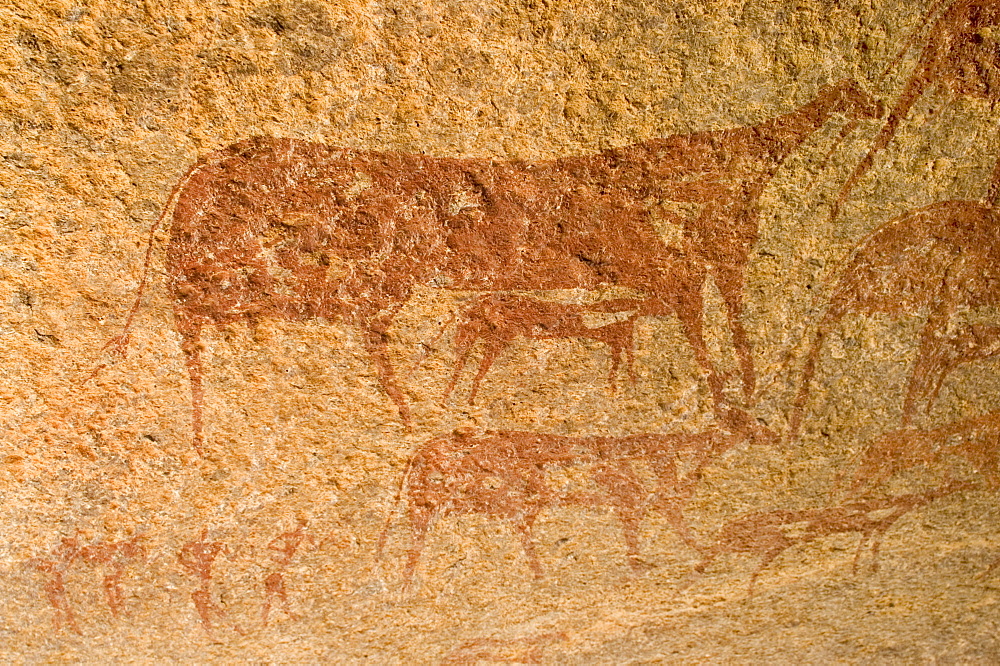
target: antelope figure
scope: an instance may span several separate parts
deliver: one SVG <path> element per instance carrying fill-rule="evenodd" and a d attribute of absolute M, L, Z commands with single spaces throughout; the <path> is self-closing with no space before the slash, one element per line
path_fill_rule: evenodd
<path fill-rule="evenodd" d="M 534 547 L 533 525 L 544 510 L 559 506 L 613 509 L 621 522 L 628 558 L 633 567 L 640 563 L 638 529 L 651 506 L 663 510 L 667 521 L 688 545 L 695 545 L 682 510 L 693 495 L 703 467 L 740 443 L 775 444 L 778 436 L 743 413 L 733 410 L 721 427 L 698 433 L 655 434 L 648 433 L 614 437 L 572 437 L 540 433 L 510 431 L 488 432 L 478 437 L 463 431 L 430 440 L 413 453 L 400 480 L 394 505 L 399 506 L 405 493 L 411 543 L 404 571 L 404 585 L 408 585 L 415 571 L 428 530 L 435 519 L 452 514 L 478 513 L 509 521 L 519 533 L 530 568 L 537 577 L 543 572 Z M 585 471 L 593 490 L 570 490 L 551 487 L 546 472 L 572 468 Z M 647 488 L 633 467 L 638 464 L 648 465 L 657 482 L 655 490 Z M 678 457 L 684 453 L 691 453 L 691 470 L 682 478 L 678 471 Z M 381 555 L 393 518 L 391 514 L 380 536 L 377 552 Z"/>
<path fill-rule="evenodd" d="M 879 133 L 864 157 L 841 188 L 832 210 L 831 219 L 835 219 L 855 186 L 873 168 L 876 155 L 888 146 L 915 103 L 928 89 L 941 88 L 952 95 L 984 99 L 994 104 L 1000 100 L 1000 43 L 995 35 L 1000 23 L 1000 0 L 956 0 L 947 5 L 932 24 L 922 42 L 917 38 L 945 2 L 938 0 L 927 10 L 918 32 L 907 41 L 890 67 L 894 67 L 913 46 L 923 44 L 917 63 Z M 994 204 L 1000 196 L 1000 160 L 998 158 L 984 202 Z"/>
<path fill-rule="evenodd" d="M 930 412 L 936 401 L 944 381 L 950 373 L 963 364 L 990 359 L 1000 355 L 1000 326 L 985 324 L 965 324 L 952 333 L 942 336 L 935 346 L 917 360 L 912 373 L 912 391 L 911 404 L 924 399 L 926 412 Z"/>
<path fill-rule="evenodd" d="M 858 532 L 862 534 L 853 561 L 853 570 L 856 571 L 865 546 L 870 544 L 872 551 L 872 570 L 877 569 L 881 542 L 890 528 L 904 515 L 937 499 L 966 488 L 968 484 L 956 482 L 927 492 L 850 502 L 838 506 L 791 510 L 782 509 L 750 513 L 732 521 L 719 530 L 714 544 L 702 548 L 703 559 L 694 569 L 701 573 L 723 553 L 748 553 L 760 559 L 750 578 L 748 593 L 752 595 L 756 581 L 762 571 L 787 549 L 836 534 Z"/>

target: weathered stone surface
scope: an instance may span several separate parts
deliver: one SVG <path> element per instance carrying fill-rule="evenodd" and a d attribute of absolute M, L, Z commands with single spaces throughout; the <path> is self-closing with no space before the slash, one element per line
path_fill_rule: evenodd
<path fill-rule="evenodd" d="M 0 599 L 0 658 L 6 661 L 552 662 L 838 660 L 995 662 L 998 658 L 1000 410 L 1000 268 L 996 118 L 1000 3 L 984 0 L 915 3 L 842 0 L 678 2 L 86 2 L 0 0 Z"/>

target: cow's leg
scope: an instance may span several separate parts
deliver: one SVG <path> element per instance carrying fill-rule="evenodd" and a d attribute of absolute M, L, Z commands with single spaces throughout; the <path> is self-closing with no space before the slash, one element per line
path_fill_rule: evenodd
<path fill-rule="evenodd" d="M 456 349 L 457 355 L 455 366 L 452 375 L 451 379 L 442 397 L 442 401 L 447 401 L 455 386 L 465 365 L 473 347 L 478 338 L 474 337 L 460 349 Z"/>
<path fill-rule="evenodd" d="M 716 269 L 714 273 L 716 284 L 726 306 L 728 319 L 734 347 L 741 369 L 744 397 L 748 404 L 752 402 L 755 390 L 756 379 L 751 347 L 743 323 L 743 291 L 744 281 L 742 267 L 729 269 Z"/>
<path fill-rule="evenodd" d="M 413 426 L 407 400 L 397 383 L 395 374 L 388 348 L 389 335 L 387 331 L 398 308 L 392 308 L 390 313 L 377 316 L 367 320 L 362 327 L 363 331 L 365 346 L 374 364 L 382 388 L 397 407 L 402 421 L 408 430 Z"/>
<path fill-rule="evenodd" d="M 191 410 L 193 445 L 198 455 L 204 455 L 204 441 L 203 424 L 204 402 L 205 396 L 203 384 L 203 365 L 201 355 L 201 344 L 200 337 L 202 325 L 192 321 L 179 314 L 175 314 L 178 332 L 181 336 L 181 348 L 185 357 L 185 362 L 189 375 L 191 390 Z"/>
<path fill-rule="evenodd" d="M 612 466 L 604 466 L 594 476 L 598 485 L 603 486 L 610 497 L 623 527 L 623 535 L 630 565 L 636 567 L 640 564 L 639 545 L 639 526 L 645 514 L 645 489 L 627 462 Z"/>
<path fill-rule="evenodd" d="M 697 551 L 698 545 L 690 528 L 683 514 L 684 500 L 680 498 L 675 498 L 664 504 L 665 512 L 665 517 L 668 523 L 681 538 L 684 543 Z"/>
<path fill-rule="evenodd" d="M 892 526 L 906 511 L 904 510 L 898 510 L 881 521 L 869 537 L 871 542 L 872 558 L 871 571 L 878 571 L 879 565 L 879 559 L 881 544 L 887 532 Z"/>
<path fill-rule="evenodd" d="M 911 425 L 917 402 L 925 392 L 929 379 L 932 383 L 934 374 L 942 371 L 933 367 L 935 359 L 939 356 L 941 343 L 940 336 L 942 331 L 947 325 L 950 313 L 942 303 L 934 308 L 922 330 L 920 344 L 907 390 L 907 394 L 904 402 L 902 423 L 904 427 Z"/>
<path fill-rule="evenodd" d="M 673 309 L 680 320 L 684 332 L 694 353 L 697 363 L 708 373 L 707 382 L 713 397 L 714 406 L 717 412 L 725 403 L 725 398 L 723 392 L 723 382 L 710 358 L 704 336 L 703 317 L 703 305 L 701 299 L 700 290 L 692 291 L 681 295 L 675 300 Z"/>
<path fill-rule="evenodd" d="M 413 577 L 425 543 L 427 533 L 433 512 L 425 509 L 410 510 L 411 542 L 404 571 L 402 588 L 404 592 L 408 589 Z"/>
<path fill-rule="evenodd" d="M 634 319 L 629 322 L 630 324 L 626 341 L 625 342 L 625 350 L 627 362 L 627 369 L 631 385 L 635 388 L 636 382 L 636 376 L 634 367 L 635 361 L 634 344 Z"/>
<path fill-rule="evenodd" d="M 608 342 L 610 353 L 610 365 L 608 381 L 610 390 L 612 394 L 616 394 L 616 381 L 621 363 L 623 353 L 623 349 L 620 341 L 613 339 Z"/>
<path fill-rule="evenodd" d="M 474 404 L 479 387 L 481 381 L 487 373 L 497 358 L 502 353 L 507 343 L 504 339 L 490 344 L 484 351 L 477 374 L 473 380 L 469 400 L 470 405 Z"/>

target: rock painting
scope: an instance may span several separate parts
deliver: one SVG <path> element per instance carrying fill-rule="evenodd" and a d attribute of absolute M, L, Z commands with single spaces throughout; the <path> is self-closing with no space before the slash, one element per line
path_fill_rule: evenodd
<path fill-rule="evenodd" d="M 897 65 L 915 44 L 924 43 L 917 63 L 879 133 L 866 154 L 842 187 L 833 208 L 832 217 L 836 218 L 840 209 L 856 185 L 873 168 L 877 154 L 888 146 L 916 101 L 929 89 L 942 89 L 952 95 L 986 99 L 993 103 L 997 102 L 1000 80 L 998 73 L 998 42 L 993 33 L 1000 22 L 1000 4 L 994 0 L 957 0 L 946 7 L 932 23 L 931 19 L 945 3 L 935 1 L 927 10 L 916 35 L 905 41 L 904 47 L 886 72 Z M 995 204 L 1000 191 L 1000 160 L 998 160 L 985 200 Z"/>
<path fill-rule="evenodd" d="M 704 119 L 687 132 L 677 117 L 575 150 L 565 140 L 535 160 L 488 152 L 432 150 L 406 142 L 330 141 L 332 110 L 310 130 L 255 120 L 236 132 L 189 131 L 199 145 L 170 168 L 119 155 L 142 197 L 182 170 L 163 206 L 122 196 L 125 184 L 59 182 L 66 192 L 93 191 L 130 206 L 124 218 L 156 220 L 130 256 L 142 255 L 142 273 L 118 335 L 99 350 L 124 356 L 141 325 L 137 314 L 163 274 L 170 331 L 148 357 L 176 359 L 176 383 L 163 371 L 152 384 L 181 415 L 141 419 L 100 413 L 112 401 L 141 406 L 153 390 L 134 376 L 97 382 L 112 363 L 99 363 L 81 390 L 116 394 L 92 405 L 22 400 L 17 425 L 63 457 L 31 470 L 29 453 L 0 451 L 3 495 L 25 475 L 66 490 L 68 508 L 40 500 L 48 525 L 13 560 L 54 630 L 44 640 L 74 646 L 98 635 L 97 622 L 128 632 L 133 618 L 177 614 L 178 637 L 217 648 L 297 631 L 309 621 L 340 637 L 302 661 L 376 661 L 391 629 L 401 655 L 413 636 L 435 635 L 435 646 L 410 659 L 455 664 L 557 661 L 567 643 L 590 645 L 585 632 L 642 642 L 637 608 L 657 606 L 656 628 L 738 599 L 743 611 L 772 614 L 797 583 L 790 553 L 814 553 L 811 579 L 842 574 L 873 598 L 885 596 L 901 561 L 945 559 L 898 545 L 915 515 L 944 524 L 936 509 L 968 502 L 992 507 L 1000 487 L 1000 415 L 990 389 L 956 407 L 949 391 L 972 362 L 988 369 L 1000 350 L 1000 293 L 1000 158 L 980 200 L 954 193 L 921 207 L 870 216 L 843 246 L 854 248 L 818 295 L 821 315 L 805 322 L 804 350 L 777 371 L 769 335 L 806 307 L 812 285 L 783 280 L 829 239 L 768 228 L 781 215 L 802 229 L 815 203 L 802 185 L 809 171 L 821 172 L 860 127 L 876 134 L 854 143 L 862 157 L 838 188 L 828 227 L 900 132 L 920 98 L 936 89 L 950 99 L 1000 100 L 1000 0 L 932 0 L 897 57 L 815 70 L 776 106 Z M 274 323 L 328 329 L 342 324 L 360 343 L 377 392 L 391 417 L 378 420 L 350 405 L 337 411 L 301 385 L 296 400 L 229 419 L 225 443 L 208 428 L 232 405 L 211 401 L 212 336 L 241 323 L 255 336 Z M 816 411 L 837 409 L 837 393 L 814 396 L 832 375 L 869 372 L 857 359 L 826 354 L 853 317 L 921 320 L 904 377 L 866 379 L 870 390 L 903 388 L 877 432 L 812 428 Z M 326 56 L 364 47 L 364 39 L 330 19 L 330 7 L 292 1 L 251 8 L 248 30 L 296 51 L 283 62 L 281 90 L 319 85 Z M 517 343 L 574 346 L 573 362 L 597 363 L 596 391 L 519 392 L 530 376 L 559 374 L 512 353 Z M 465 517 L 482 519 L 515 544 L 512 558 L 489 569 L 502 586 L 477 590 L 485 578 L 478 561 L 464 581 L 435 566 L 441 545 L 473 561 Z M 109 69 L 110 91 L 164 87 L 163 105 L 185 95 L 181 72 L 160 71 L 153 58 L 133 52 Z M 38 312 L 38 297 L 19 286 L 9 301 L 48 352 L 73 343 Z M 601 544 L 584 559 L 553 564 L 563 539 L 547 538 L 552 526 L 585 523 Z M 404 357 L 410 331 L 436 329 L 444 347 L 421 385 Z M 103 281 L 88 291 L 78 320 L 100 331 L 116 304 Z M 1000 566 L 990 533 L 981 539 L 987 558 L 958 566 L 965 582 L 987 588 Z M 364 65 L 367 87 L 405 88 L 384 53 Z M 16 39 L 35 64 L 70 63 L 39 36 L 22 31 Z M 118 238 L 102 231 L 47 260 L 69 262 L 80 247 L 112 253 Z M 629 89 L 624 106 L 595 94 L 618 126 L 637 116 L 641 95 Z M 0 162 L 41 177 L 36 157 L 0 151 Z M 500 610 L 535 604 L 519 626 L 496 624 Z M 545 96 L 564 98 L 558 122 L 574 118 L 573 90 L 553 87 Z M 331 362 L 325 386 L 357 380 L 347 363 Z M 307 433 L 288 424 L 310 408 L 328 421 Z M 370 23 L 408 34 L 401 7 Z M 125 114 L 152 136 L 159 127 L 140 104 Z M 268 402 L 267 381 L 247 381 L 228 394 L 258 392 L 256 405 Z M 559 42 L 558 21 L 545 19 L 528 32 Z M 460 72 L 480 60 L 467 53 L 435 69 Z M 38 265 L 2 250 L 0 268 Z M 24 247 L 60 243 L 39 227 Z M 335 512 L 344 529 L 322 539 L 324 520 Z M 29 227 L 6 224 L 20 213 L 1 208 L 0 233 Z M 420 104 L 397 103 L 398 118 L 421 117 Z M 232 45 L 198 53 L 213 68 Z M 53 234 L 83 234 L 78 224 L 58 219 Z M 89 85 L 89 76 L 69 70 L 51 78 Z M 887 93 L 886 76 L 905 72 L 902 91 Z M 784 257 L 758 247 L 772 230 Z M 59 440 L 79 423 L 86 445 Z M 241 75 L 265 78 L 260 65 L 242 62 Z M 153 491 L 133 498 L 138 472 Z M 706 30 L 679 2 L 675 14 Z M 745 3 L 742 22 L 767 3 Z M 71 116 L 103 118 L 98 105 Z M 335 558 L 322 547 L 333 539 L 343 547 Z M 314 359 L 302 363 L 317 374 L 329 368 Z M 577 576 L 572 598 L 558 584 Z M 757 35 L 740 48 L 765 50 Z M 705 623 L 675 633 L 701 636 Z M 523 374 L 501 371 L 503 356 Z M 764 194 L 784 187 L 775 204 Z M 321 615 L 336 605 L 340 620 Z"/>
<path fill-rule="evenodd" d="M 790 420 L 793 438 L 798 431 L 823 343 L 837 323 L 847 314 L 922 315 L 926 317 L 903 409 L 903 424 L 911 423 L 920 402 L 930 407 L 929 400 L 945 377 L 950 363 L 962 362 L 944 360 L 962 342 L 945 332 L 959 310 L 1000 304 L 1000 245 L 997 240 L 1000 229 L 1000 217 L 996 209 L 974 201 L 945 201 L 905 213 L 879 228 L 865 239 L 840 271 L 833 287 L 826 313 L 817 325 L 802 373 Z M 967 350 L 975 357 L 978 340 L 969 340 Z M 981 349 L 986 350 L 990 342 L 984 338 Z"/>
<path fill-rule="evenodd" d="M 67 629 L 78 634 L 82 633 L 73 608 L 73 603 L 67 588 L 67 576 L 71 571 L 81 568 L 103 573 L 103 589 L 105 601 L 113 617 L 117 619 L 126 614 L 126 599 L 123 582 L 128 572 L 146 562 L 147 554 L 141 534 L 128 539 L 115 541 L 99 540 L 81 546 L 79 536 L 63 537 L 48 557 L 33 558 L 29 563 L 45 577 L 43 588 L 46 598 L 54 613 L 54 622 L 56 630 Z"/>
<path fill-rule="evenodd" d="M 191 599 L 204 629 L 214 639 L 214 622 L 228 622 L 228 612 L 213 598 L 213 568 L 219 555 L 231 555 L 232 551 L 226 543 L 219 541 L 209 541 L 209 530 L 205 527 L 198 538 L 183 545 L 177 554 L 177 560 L 180 565 L 189 575 L 197 580 L 198 586 L 191 594 Z M 243 631 L 238 624 L 231 624 L 231 628 L 242 635 Z"/>
<path fill-rule="evenodd" d="M 646 433 L 620 437 L 571 437 L 533 432 L 490 432 L 478 437 L 465 431 L 428 441 L 412 455 L 402 476 L 396 502 L 404 504 L 410 530 L 410 545 L 403 575 L 404 585 L 408 585 L 416 569 L 427 534 L 434 520 L 453 514 L 476 513 L 507 520 L 519 534 L 530 570 L 539 577 L 543 571 L 535 546 L 533 528 L 543 511 L 561 506 L 614 510 L 621 523 L 628 559 L 633 566 L 641 564 L 638 536 L 640 524 L 650 509 L 658 509 L 686 543 L 693 544 L 693 537 L 682 510 L 695 491 L 701 469 L 739 443 L 776 444 L 777 436 L 767 428 L 752 422 L 743 412 L 729 415 L 730 427 L 692 434 L 664 434 Z M 553 473 L 571 468 L 589 481 L 580 488 L 564 488 L 553 482 Z M 647 466 L 655 483 L 649 488 L 637 472 L 636 465 Z M 687 453 L 689 468 L 684 476 L 678 472 L 678 457 Z M 379 552 L 383 549 L 391 523 L 386 524 L 379 541 Z"/>
<path fill-rule="evenodd" d="M 469 396 L 469 404 L 473 404 L 481 381 L 497 358 L 512 341 L 518 338 L 542 340 L 573 338 L 589 339 L 602 342 L 609 348 L 611 360 L 608 380 L 612 393 L 615 389 L 615 380 L 624 355 L 630 380 L 635 384 L 634 361 L 634 334 L 635 320 L 641 305 L 640 301 L 621 299 L 609 300 L 589 306 L 543 301 L 508 294 L 490 294 L 479 298 L 461 314 L 454 336 L 456 359 L 454 372 L 444 395 L 445 400 L 450 395 L 473 348 L 479 340 L 485 341 L 485 348 Z M 611 322 L 592 319 L 605 313 L 615 318 Z"/>
<path fill-rule="evenodd" d="M 983 483 L 990 492 L 1000 489 L 1000 427 L 1000 412 L 992 412 L 928 430 L 909 428 L 890 431 L 870 441 L 860 453 L 854 467 L 851 489 L 856 490 L 884 484 L 897 474 L 917 467 L 941 471 L 950 477 L 954 473 L 956 464 L 964 464 L 979 477 L 976 482 Z"/>
<path fill-rule="evenodd" d="M 204 393 L 200 338 L 204 326 L 268 318 L 341 320 L 360 328 L 384 389 L 409 425 L 409 406 L 398 385 L 387 347 L 388 328 L 417 285 L 484 291 L 591 289 L 605 284 L 633 289 L 644 297 L 636 316 L 677 315 L 699 365 L 708 373 L 708 383 L 716 406 L 724 405 L 723 381 L 710 360 L 703 334 L 702 286 L 711 273 L 724 299 L 748 401 L 755 386 L 752 353 L 741 322 L 744 272 L 751 248 L 757 242 L 757 199 L 787 157 L 835 113 L 852 118 L 876 118 L 881 108 L 851 80 L 824 87 L 813 101 L 791 112 L 755 126 L 669 137 L 594 154 L 536 163 L 454 159 L 342 149 L 290 139 L 256 137 L 205 156 L 177 183 L 162 217 L 173 211 L 166 261 L 175 319 L 191 381 L 194 448 L 203 450 Z M 666 245 L 651 220 L 651 203 L 665 200 L 697 205 L 701 209 L 693 218 L 676 220 L 684 229 L 683 251 Z M 139 299 L 149 270 L 154 233 L 150 234 Z M 135 307 L 114 346 L 124 350 Z"/>
<path fill-rule="evenodd" d="M 305 531 L 309 521 L 302 517 L 298 517 L 296 529 L 280 534 L 268 544 L 268 549 L 273 552 L 269 554 L 275 565 L 275 570 L 267 576 L 264 582 L 265 594 L 265 599 L 262 610 L 261 623 L 266 626 L 273 605 L 277 603 L 290 619 L 298 618 L 291 610 L 291 606 L 285 580 L 286 571 L 299 549 L 305 546 L 315 545 L 313 537 Z"/>
<path fill-rule="evenodd" d="M 772 510 L 757 512 L 737 518 L 723 527 L 716 536 L 714 543 L 703 549 L 704 557 L 695 570 L 701 573 L 723 553 L 748 553 L 760 559 L 750 579 L 749 590 L 752 595 L 755 582 L 762 571 L 787 549 L 840 533 L 860 533 L 861 537 L 855 554 L 853 566 L 856 571 L 864 546 L 871 544 L 873 569 L 877 568 L 878 554 L 881 542 L 888 530 L 907 513 L 932 501 L 968 487 L 969 484 L 956 483 L 921 493 L 850 502 L 835 506 L 797 510 Z"/>

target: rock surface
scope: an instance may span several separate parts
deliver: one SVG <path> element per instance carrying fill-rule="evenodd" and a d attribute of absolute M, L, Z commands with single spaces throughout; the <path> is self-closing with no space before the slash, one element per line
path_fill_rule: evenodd
<path fill-rule="evenodd" d="M 83 661 L 491 663 L 717 661 L 997 661 L 1000 657 L 1000 372 L 1000 219 L 997 184 L 1000 2 L 833 0 L 382 2 L 147 2 L 0 0 L 0 599 L 0 659 L 6 662 Z"/>

